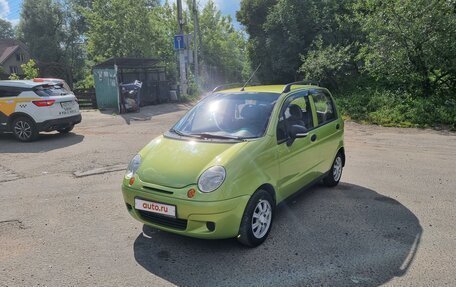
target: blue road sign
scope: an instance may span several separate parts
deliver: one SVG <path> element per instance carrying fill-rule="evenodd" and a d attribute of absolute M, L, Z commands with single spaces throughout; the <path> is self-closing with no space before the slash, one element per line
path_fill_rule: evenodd
<path fill-rule="evenodd" d="M 185 40 L 185 36 L 183 35 L 177 35 L 175 36 L 174 37 L 174 49 L 177 50 L 181 50 L 186 48 Z"/>

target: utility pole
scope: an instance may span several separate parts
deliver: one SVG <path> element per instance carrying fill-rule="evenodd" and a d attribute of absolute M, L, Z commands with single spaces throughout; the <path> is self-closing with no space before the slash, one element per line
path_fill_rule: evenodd
<path fill-rule="evenodd" d="M 181 96 L 187 93 L 187 81 L 186 68 L 185 53 L 185 49 L 179 49 L 179 54 L 180 76 L 180 92 Z M 177 0 L 178 17 L 179 33 L 180 35 L 184 35 L 184 29 L 183 31 L 184 21 L 182 15 L 182 0 Z"/>
<path fill-rule="evenodd" d="M 199 38 L 199 25 L 198 12 L 198 8 L 196 0 L 193 0 L 194 23 L 194 71 L 195 81 L 198 88 L 199 86 L 199 62 L 198 58 Z"/>

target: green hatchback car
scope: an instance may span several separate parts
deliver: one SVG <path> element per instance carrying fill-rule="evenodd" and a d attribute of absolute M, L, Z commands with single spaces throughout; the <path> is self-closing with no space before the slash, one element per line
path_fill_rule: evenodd
<path fill-rule="evenodd" d="M 208 239 L 236 238 L 243 244 L 253 247 L 262 244 L 271 230 L 276 206 L 291 195 L 319 181 L 329 186 L 336 186 L 340 180 L 345 161 L 344 144 L 344 123 L 337 111 L 333 98 L 327 89 L 298 83 L 292 83 L 285 86 L 256 86 L 224 90 L 217 88 L 194 107 L 169 131 L 153 140 L 136 155 L 130 163 L 122 185 L 123 196 L 129 213 L 143 223 L 165 231 L 187 236 Z"/>

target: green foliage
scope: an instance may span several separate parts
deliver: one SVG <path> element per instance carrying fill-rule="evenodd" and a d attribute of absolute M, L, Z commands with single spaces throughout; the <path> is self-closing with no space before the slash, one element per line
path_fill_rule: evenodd
<path fill-rule="evenodd" d="M 338 86 L 337 82 L 345 76 L 350 73 L 350 64 L 352 61 L 352 56 L 350 52 L 350 46 L 345 47 L 329 45 L 325 47 L 323 45 L 323 41 L 321 37 L 317 37 L 311 50 L 306 55 L 301 55 L 301 59 L 303 63 L 299 70 L 305 79 L 310 80 L 315 80 L 319 82 L 326 82 L 330 81 L 330 85 L 334 87 Z M 342 72 L 345 72 L 342 76 Z"/>
<path fill-rule="evenodd" d="M 178 33 L 178 27 L 176 23 L 177 15 L 176 7 L 172 5 L 167 1 L 161 6 L 157 6 L 150 11 L 149 17 L 150 39 L 154 40 L 149 42 L 149 49 L 152 56 L 162 60 L 164 65 L 166 66 L 168 79 L 173 82 L 177 81 L 177 68 L 176 53 L 173 49 L 173 36 Z"/>
<path fill-rule="evenodd" d="M 346 118 L 365 123 L 371 123 L 385 126 L 408 127 L 427 127 L 446 126 L 453 130 L 456 129 L 456 100 L 450 96 L 433 97 L 429 99 L 421 97 L 399 89 L 399 90 L 388 89 L 380 86 L 371 85 L 370 87 L 363 86 L 347 89 L 345 91 L 335 94 L 336 101 L 342 114 Z"/>
<path fill-rule="evenodd" d="M 18 27 L 18 37 L 27 45 L 32 57 L 40 61 L 47 62 L 58 62 L 62 60 L 64 55 L 61 46 L 65 36 L 62 27 L 64 20 L 64 16 L 61 4 L 55 0 L 24 0 L 22 7 L 21 18 Z"/>
<path fill-rule="evenodd" d="M 365 70 L 379 81 L 386 81 L 411 91 L 416 91 L 423 95 L 429 96 L 442 89 L 456 89 L 456 16 L 455 11 L 456 5 L 454 1 L 429 0 L 397 0 L 389 1 L 359 0 L 355 7 L 357 12 L 356 17 L 367 37 L 360 54 L 359 58 L 365 61 Z"/>
<path fill-rule="evenodd" d="M 89 58 L 96 62 L 99 62 L 112 57 L 136 57 L 149 56 L 149 40 L 150 34 L 148 13 L 150 12 L 147 5 L 151 1 L 141 0 L 132 1 L 116 0 L 94 0 L 91 9 L 85 9 L 84 16 L 86 17 L 89 28 L 87 33 Z"/>
<path fill-rule="evenodd" d="M 261 81 L 270 83 L 289 82 L 301 77 L 299 70 L 301 66 L 301 55 L 306 55 L 316 44 L 315 39 L 321 39 L 322 46 L 335 45 L 356 47 L 353 43 L 363 36 L 351 18 L 351 6 L 354 0 L 343 1 L 333 0 L 322 1 L 316 0 L 243 0 L 241 4 L 241 9 L 237 15 L 238 20 L 245 26 L 250 36 L 248 48 L 250 58 L 254 66 L 262 63 L 262 68 L 259 74 Z M 350 49 L 352 53 L 357 52 Z M 355 66 L 354 62 L 351 66 Z"/>
<path fill-rule="evenodd" d="M 356 120 L 385 125 L 418 126 L 441 124 L 455 126 L 456 96 L 456 2 L 452 0 L 394 0 L 388 1 L 366 0 L 242 0 L 237 17 L 249 33 L 248 52 L 253 66 L 263 63 L 259 76 L 264 83 L 287 82 L 299 79 L 317 80 L 337 93 L 338 100 L 346 116 Z"/>
<path fill-rule="evenodd" d="M 24 79 L 32 79 L 37 78 L 39 74 L 39 70 L 37 66 L 36 67 L 36 62 L 32 59 L 31 59 L 26 63 L 21 65 L 24 75 Z"/>
<path fill-rule="evenodd" d="M 215 84 L 231 82 L 239 82 L 247 79 L 250 69 L 244 64 L 249 62 L 246 53 L 246 41 L 243 34 L 235 29 L 232 23 L 232 19 L 227 16 L 223 16 L 216 6 L 213 0 L 209 0 L 201 12 L 200 19 L 201 43 L 201 52 L 200 56 L 202 60 L 202 64 L 207 67 L 206 71 L 208 80 L 213 81 L 213 83 L 206 83 L 208 87 Z"/>
<path fill-rule="evenodd" d="M 76 89 L 89 89 L 94 88 L 95 84 L 93 74 L 88 70 L 84 78 L 76 83 L 75 88 Z"/>
<path fill-rule="evenodd" d="M 11 22 L 8 21 L 0 18 L 0 39 L 14 38 L 14 31 Z"/>
<path fill-rule="evenodd" d="M 9 76 L 9 80 L 20 80 L 20 78 L 17 74 L 13 73 Z"/>

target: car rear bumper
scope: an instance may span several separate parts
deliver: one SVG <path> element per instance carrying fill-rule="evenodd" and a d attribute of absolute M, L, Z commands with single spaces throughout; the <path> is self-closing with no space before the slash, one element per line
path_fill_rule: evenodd
<path fill-rule="evenodd" d="M 39 131 L 49 132 L 52 131 L 67 128 L 73 125 L 79 124 L 80 123 L 82 119 L 81 114 L 79 114 L 74 116 L 56 119 L 48 120 L 41 123 L 37 123 L 37 127 Z"/>
<path fill-rule="evenodd" d="M 179 199 L 148 192 L 146 192 L 131 188 L 124 185 L 122 188 L 123 194 L 127 209 L 131 216 L 147 225 L 169 232 L 186 236 L 207 239 L 219 239 L 232 238 L 238 235 L 241 220 L 246 206 L 250 196 L 244 196 L 232 199 L 213 202 L 205 202 Z M 172 218 L 153 214 L 135 209 L 135 198 L 176 206 L 177 218 Z"/>

